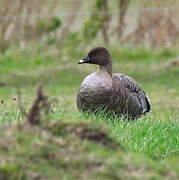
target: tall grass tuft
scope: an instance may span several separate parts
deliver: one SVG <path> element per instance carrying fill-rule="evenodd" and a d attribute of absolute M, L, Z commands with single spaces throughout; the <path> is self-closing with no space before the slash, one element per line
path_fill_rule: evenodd
<path fill-rule="evenodd" d="M 128 121 L 124 118 L 115 118 L 109 114 L 103 111 L 101 111 L 96 114 L 87 113 L 80 117 L 84 119 L 84 120 L 89 119 L 94 119 L 94 121 L 104 122 L 111 128 L 114 136 L 124 147 L 130 151 L 134 152 L 138 152 L 143 154 L 154 159 L 165 159 L 169 156 L 176 155 L 179 151 L 178 137 L 179 127 L 178 120 L 169 114 L 165 113 L 161 114 L 157 113 L 150 115 L 145 116 L 137 120 L 132 121 Z"/>

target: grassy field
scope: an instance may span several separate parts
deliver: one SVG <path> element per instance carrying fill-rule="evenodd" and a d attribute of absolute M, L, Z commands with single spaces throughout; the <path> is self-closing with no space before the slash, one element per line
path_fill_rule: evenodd
<path fill-rule="evenodd" d="M 133 122 L 125 123 L 120 119 L 105 118 L 105 115 L 100 114 L 96 117 L 92 115 L 84 115 L 77 111 L 75 103 L 75 97 L 80 84 L 85 76 L 96 70 L 97 67 L 93 65 L 78 65 L 77 63 L 80 58 L 84 57 L 90 48 L 73 50 L 73 48 L 67 50 L 62 53 L 49 48 L 44 50 L 43 47 L 35 46 L 19 50 L 10 50 L 5 54 L 0 56 L 0 81 L 1 85 L 0 90 L 1 109 L 0 118 L 1 125 L 0 154 L 0 179 L 26 179 L 38 177 L 41 179 L 58 179 L 58 177 L 65 179 L 117 179 L 121 178 L 144 179 L 179 179 L 179 173 L 178 165 L 179 161 L 178 155 L 179 151 L 179 115 L 178 111 L 179 107 L 179 86 L 178 82 L 179 72 L 179 67 L 168 60 L 175 59 L 178 55 L 177 48 L 172 48 L 157 50 L 130 47 L 122 48 L 115 45 L 110 45 L 109 49 L 112 54 L 113 60 L 114 72 L 118 72 L 126 74 L 136 79 L 146 92 L 152 105 L 152 111 L 148 115 Z M 17 97 L 19 89 L 21 93 L 21 102 L 24 109 L 28 111 L 36 95 L 36 91 L 39 84 L 43 85 L 45 93 L 51 98 L 57 99 L 51 106 L 51 110 L 49 116 L 42 116 L 40 125 L 33 127 L 26 123 L 25 118 L 20 111 Z"/>

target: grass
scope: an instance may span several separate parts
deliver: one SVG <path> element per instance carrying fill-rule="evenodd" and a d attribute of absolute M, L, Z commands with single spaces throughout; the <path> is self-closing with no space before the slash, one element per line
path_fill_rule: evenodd
<path fill-rule="evenodd" d="M 164 179 L 164 177 L 176 179 L 179 175 L 177 166 L 178 160 L 179 143 L 178 139 L 179 133 L 178 113 L 179 103 L 179 87 L 178 83 L 179 68 L 171 66 L 166 68 L 160 68 L 161 64 L 165 64 L 169 60 L 178 56 L 177 48 L 156 50 L 129 47 L 121 48 L 111 45 L 110 48 L 114 61 L 114 71 L 126 74 L 136 79 L 146 92 L 152 105 L 152 110 L 150 114 L 134 122 L 125 123 L 120 119 L 106 118 L 103 112 L 97 116 L 89 115 L 84 115 L 77 111 L 75 103 L 75 96 L 81 82 L 86 75 L 94 71 L 97 67 L 90 65 L 77 65 L 78 60 L 85 55 L 85 51 L 81 52 L 60 54 L 49 49 L 45 51 L 39 51 L 40 47 L 29 48 L 17 51 L 10 51 L 0 57 L 1 68 L 0 69 L 0 82 L 6 85 L 0 87 L 0 97 L 1 105 L 0 121 L 2 125 L 0 145 L 1 149 L 0 154 L 4 161 L 0 165 L 0 177 L 13 179 L 14 178 L 32 177 L 34 171 L 42 179 L 46 177 L 55 178 L 60 176 L 65 179 L 94 179 L 139 178 Z M 42 125 L 38 127 L 32 127 L 23 123 L 25 118 L 20 114 L 17 98 L 17 93 L 20 88 L 22 97 L 22 101 L 24 109 L 28 110 L 31 105 L 36 93 L 36 88 L 39 83 L 43 84 L 45 92 L 51 97 L 58 100 L 52 104 L 52 111 L 48 117 L 44 117 Z M 20 169 L 24 169 L 23 173 Z"/>

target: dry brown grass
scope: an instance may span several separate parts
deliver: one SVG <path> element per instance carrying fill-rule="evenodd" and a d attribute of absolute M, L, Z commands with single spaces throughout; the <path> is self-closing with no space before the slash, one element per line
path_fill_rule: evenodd
<path fill-rule="evenodd" d="M 27 113 L 27 118 L 28 122 L 32 125 L 36 125 L 40 124 L 41 115 L 41 111 L 44 110 L 47 112 L 49 111 L 50 107 L 50 101 L 49 101 L 47 96 L 45 95 L 44 94 L 43 89 L 42 91 L 42 87 L 41 85 L 38 89 L 37 94 L 37 96 L 32 105 L 28 114 Z"/>
<path fill-rule="evenodd" d="M 138 5 L 134 7 L 130 8 L 130 0 L 119 0 L 115 2 L 116 6 L 115 9 L 111 9 L 110 3 L 112 2 L 105 0 L 102 4 L 100 8 L 104 17 L 102 17 L 102 35 L 104 42 L 112 41 L 112 37 L 118 36 L 120 40 L 125 43 L 142 44 L 148 45 L 153 47 L 170 46 L 177 43 L 179 34 L 178 23 L 179 12 L 177 7 L 179 4 L 177 0 L 171 0 L 167 1 L 161 0 L 140 0 Z M 89 10 L 92 3 L 97 2 L 96 0 L 89 2 L 85 2 L 81 0 L 44 0 L 46 1 L 40 0 L 14 0 L 13 3 L 9 0 L 1 0 L 0 5 L 0 51 L 3 52 L 9 47 L 13 45 L 23 47 L 32 41 L 37 42 L 47 36 L 46 32 L 39 33 L 38 28 L 38 22 L 44 21 L 48 24 L 51 20 L 52 17 L 56 16 L 62 18 L 62 28 L 57 28 L 54 35 L 54 40 L 58 39 L 58 45 L 63 46 L 65 39 L 71 31 L 76 31 L 75 27 L 79 25 L 78 30 L 82 28 L 82 25 L 88 13 L 90 14 Z M 133 8 L 137 9 L 137 16 L 132 14 L 129 16 Z M 134 25 L 130 22 L 133 22 L 138 21 Z M 115 18 L 114 23 L 110 22 Z M 115 16 L 116 12 L 118 10 L 118 14 Z M 108 35 L 110 31 L 112 35 Z M 112 30 L 115 29 L 115 32 Z"/>
<path fill-rule="evenodd" d="M 63 44 L 66 36 L 67 36 L 71 29 L 71 27 L 72 27 L 79 12 L 79 11 L 76 10 L 79 9 L 82 4 L 81 0 L 75 0 L 77 1 L 73 1 L 71 4 L 71 10 L 68 16 L 66 16 L 65 23 L 60 33 L 59 47 L 60 46 L 61 48 Z"/>
<path fill-rule="evenodd" d="M 38 38 L 39 35 L 37 31 L 37 24 L 40 19 L 44 19 L 44 15 L 43 14 L 52 15 L 55 10 L 56 7 L 60 5 L 58 0 L 46 1 L 44 4 L 44 1 L 28 0 L 14 0 L 12 4 L 12 0 L 2 0 L 0 5 L 0 25 L 1 23 L 0 30 L 0 50 L 4 52 L 13 41 L 18 41 L 23 46 L 27 39 L 28 40 L 32 40 Z M 45 18 L 47 21 L 52 17 L 48 16 L 47 16 Z"/>
<path fill-rule="evenodd" d="M 123 33 L 124 27 L 125 29 L 125 24 L 124 19 L 130 4 L 130 1 L 132 0 L 118 0 L 118 6 L 119 12 L 118 21 L 118 25 L 117 30 L 118 38 L 122 38 L 121 37 Z"/>
<path fill-rule="evenodd" d="M 129 35 L 125 38 L 125 42 L 133 42 L 136 44 L 145 44 L 149 45 L 153 47 L 164 46 L 170 46 L 176 43 L 179 33 L 177 26 L 177 20 L 176 22 L 178 15 L 177 8 L 174 6 L 178 4 L 176 0 L 170 1 L 162 1 L 164 0 L 153 1 L 141 0 L 141 7 L 139 8 L 138 17 L 138 24 L 136 29 Z"/>
<path fill-rule="evenodd" d="M 103 0 L 103 3 L 101 3 L 101 9 L 100 7 L 101 11 L 102 21 L 101 27 L 102 26 L 101 28 L 102 32 L 102 36 L 104 40 L 104 42 L 108 43 L 109 42 L 109 38 L 108 34 L 109 26 L 111 18 L 111 16 L 109 12 L 109 7 L 108 2 L 107 0 Z"/>

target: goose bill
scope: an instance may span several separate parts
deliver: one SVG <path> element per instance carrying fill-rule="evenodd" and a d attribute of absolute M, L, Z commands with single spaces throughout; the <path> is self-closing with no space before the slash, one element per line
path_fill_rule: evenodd
<path fill-rule="evenodd" d="M 85 62 L 83 59 L 80 59 L 79 64 L 81 64 Z"/>
<path fill-rule="evenodd" d="M 87 57 L 84 58 L 79 61 L 79 64 L 86 63 L 90 63 L 90 59 L 88 55 Z"/>

